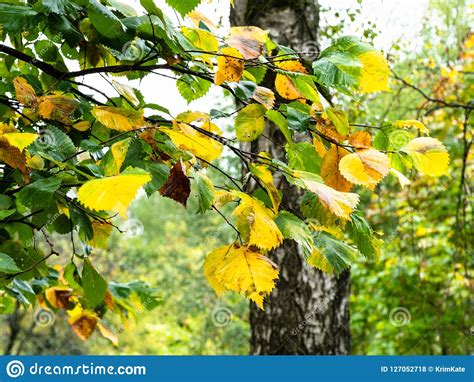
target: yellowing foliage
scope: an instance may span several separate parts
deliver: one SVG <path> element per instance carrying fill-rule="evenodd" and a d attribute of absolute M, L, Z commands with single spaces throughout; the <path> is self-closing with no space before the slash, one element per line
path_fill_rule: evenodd
<path fill-rule="evenodd" d="M 437 177 L 448 174 L 449 155 L 444 145 L 436 139 L 428 137 L 419 137 L 421 138 L 416 138 L 409 142 L 402 150 L 409 154 L 413 161 L 414 166 L 421 172 L 426 175 Z"/>
<path fill-rule="evenodd" d="M 322 161 L 321 165 L 320 174 L 323 179 L 325 184 L 334 189 L 343 192 L 349 192 L 352 188 L 353 184 L 344 177 L 339 170 L 339 164 L 342 158 L 351 153 L 343 148 L 333 145 L 325 154 Z"/>
<path fill-rule="evenodd" d="M 124 218 L 126 218 L 126 212 L 128 207 L 135 197 L 140 187 L 151 180 L 151 176 L 143 171 L 137 171 L 124 174 L 100 179 L 96 179 L 88 181 L 81 186 L 78 191 L 78 200 L 86 207 L 92 210 L 101 211 L 113 211 L 118 213 Z"/>
<path fill-rule="evenodd" d="M 98 322 L 98 316 L 93 312 L 83 309 L 78 303 L 73 310 L 68 311 L 69 317 L 68 321 L 76 335 L 82 340 L 87 340 L 92 334 L 95 330 Z"/>
<path fill-rule="evenodd" d="M 207 258 L 204 264 L 204 271 L 209 283 L 219 296 L 226 291 L 234 291 L 242 294 L 256 303 L 263 310 L 263 299 L 275 288 L 275 281 L 278 277 L 278 271 L 277 266 L 266 257 L 255 251 L 251 247 L 231 245 L 220 248 L 210 253 Z"/>
<path fill-rule="evenodd" d="M 318 197 L 322 205 L 335 215 L 345 220 L 351 220 L 350 215 L 353 212 L 359 201 L 359 195 L 354 193 L 342 192 L 336 190 L 309 177 L 306 177 L 304 173 L 300 171 L 295 171 L 293 175 L 297 178 L 300 178 L 303 186 L 310 191 L 315 193 Z"/>
<path fill-rule="evenodd" d="M 390 169 L 390 160 L 385 154 L 373 149 L 369 149 L 350 154 L 341 159 L 339 165 L 339 169 L 342 175 L 349 181 L 355 184 L 364 185 L 371 189 L 373 189 L 388 173 Z"/>
<path fill-rule="evenodd" d="M 241 199 L 239 206 L 234 210 L 233 214 L 237 219 L 238 228 L 248 229 L 245 236 L 244 240 L 248 241 L 248 244 L 255 246 L 264 250 L 270 250 L 275 248 L 282 244 L 283 240 L 283 236 L 274 221 L 274 213 L 269 209 L 260 201 L 242 192 L 235 192 L 235 195 Z"/>
<path fill-rule="evenodd" d="M 143 111 L 129 110 L 115 107 L 105 106 L 95 106 L 91 112 L 93 115 L 101 124 L 110 129 L 121 131 L 129 131 L 140 128 L 145 126 L 145 121 L 143 117 Z"/>
<path fill-rule="evenodd" d="M 275 87 L 280 96 L 286 99 L 290 100 L 305 99 L 304 95 L 299 91 L 290 77 L 282 74 L 277 74 L 275 81 Z M 287 71 L 307 74 L 306 68 L 298 61 L 285 61 L 278 64 L 279 68 Z"/>
<path fill-rule="evenodd" d="M 37 139 L 40 135 L 32 133 L 8 132 L 10 133 L 1 134 L 0 137 L 6 140 L 9 144 L 9 145 L 14 147 L 22 151 Z"/>
<path fill-rule="evenodd" d="M 415 128 L 419 130 L 421 134 L 429 134 L 429 129 L 421 122 L 417 120 L 399 120 L 394 122 L 394 126 L 400 128 Z"/>
<path fill-rule="evenodd" d="M 263 50 L 263 45 L 268 38 L 268 32 L 261 29 L 257 27 L 247 26 L 241 27 L 232 27 L 230 31 L 230 36 L 226 41 L 230 46 L 239 50 L 245 59 L 253 59 L 258 57 L 262 54 Z"/>
<path fill-rule="evenodd" d="M 13 84 L 15 89 L 15 93 L 17 100 L 21 103 L 26 106 L 31 106 L 35 103 L 37 98 L 36 93 L 32 86 L 22 77 L 17 77 L 13 79 Z"/>
<path fill-rule="evenodd" d="M 215 75 L 214 81 L 216 85 L 220 85 L 226 81 L 233 82 L 237 82 L 241 79 L 244 69 L 244 62 L 242 54 L 236 49 L 231 47 L 228 47 L 221 49 L 220 54 L 222 54 L 217 58 L 218 69 Z"/>
<path fill-rule="evenodd" d="M 177 148 L 191 152 L 197 157 L 210 162 L 220 157 L 223 147 L 221 143 L 209 136 L 202 133 L 187 123 L 180 123 L 173 120 L 173 128 L 160 128 L 169 137 Z M 222 134 L 221 130 L 214 124 L 208 121 L 199 128 L 219 136 Z"/>
<path fill-rule="evenodd" d="M 275 187 L 272 172 L 264 165 L 253 165 L 252 170 L 253 174 L 260 180 L 262 184 L 265 188 L 271 200 L 274 212 L 277 213 L 281 202 L 281 196 L 277 188 Z"/>
<path fill-rule="evenodd" d="M 41 117 L 48 119 L 56 120 L 61 121 L 67 121 L 75 109 L 77 104 L 74 99 L 66 96 L 57 94 L 53 95 L 43 96 L 38 99 L 38 111 Z"/>
<path fill-rule="evenodd" d="M 390 89 L 388 83 L 390 72 L 388 64 L 382 53 L 374 50 L 363 53 L 358 56 L 359 59 L 362 64 L 361 76 L 359 82 L 359 89 L 361 93 L 369 93 L 383 91 L 389 91 Z"/>

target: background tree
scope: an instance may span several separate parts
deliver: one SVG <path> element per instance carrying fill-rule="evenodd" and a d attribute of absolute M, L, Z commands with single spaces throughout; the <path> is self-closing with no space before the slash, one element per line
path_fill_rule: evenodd
<path fill-rule="evenodd" d="M 268 300 L 265 312 L 251 305 L 250 310 L 251 338 L 251 354 L 350 354 L 349 303 L 349 272 L 344 272 L 338 277 L 328 275 L 313 267 L 305 261 L 296 242 L 287 241 L 270 255 L 273 260 L 281 264 L 281 275 L 274 291 Z M 303 59 L 310 60 L 318 55 L 319 7 L 315 0 L 283 1 L 238 1 L 232 12 L 231 18 L 233 25 L 255 25 L 265 30 L 269 30 L 272 38 L 302 54 Z M 268 151 L 276 158 L 284 160 L 286 156 L 285 139 L 282 132 L 267 125 L 266 134 L 248 145 L 255 152 Z M 283 196 L 283 202 L 296 210 L 300 209 L 301 193 L 281 176 L 279 181 Z M 272 83 L 275 79 L 274 73 L 269 73 L 264 83 Z"/>

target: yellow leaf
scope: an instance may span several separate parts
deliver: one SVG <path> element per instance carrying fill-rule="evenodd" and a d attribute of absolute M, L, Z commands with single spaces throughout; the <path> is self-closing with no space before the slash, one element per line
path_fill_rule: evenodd
<path fill-rule="evenodd" d="M 349 144 L 355 148 L 358 149 L 367 149 L 371 147 L 372 143 L 372 136 L 368 133 L 364 131 L 357 131 L 349 137 Z"/>
<path fill-rule="evenodd" d="M 234 291 L 243 294 L 247 297 L 252 300 L 263 310 L 263 300 L 272 291 L 275 286 L 275 280 L 278 279 L 278 270 L 276 265 L 264 256 L 248 247 L 240 247 L 233 245 L 221 248 L 211 253 L 206 260 L 204 266 L 206 277 L 213 288 L 217 285 L 216 291 L 219 295 L 228 290 Z"/>
<path fill-rule="evenodd" d="M 257 86 L 252 98 L 264 106 L 269 110 L 270 110 L 274 107 L 275 99 L 275 95 L 272 90 L 269 89 L 264 87 L 258 86 Z"/>
<path fill-rule="evenodd" d="M 333 145 L 327 152 L 324 156 L 321 165 L 320 174 L 323 179 L 325 184 L 339 191 L 344 192 L 349 192 L 352 188 L 353 184 L 347 180 L 342 175 L 339 170 L 339 164 L 342 158 L 351 153 L 343 148 Z"/>
<path fill-rule="evenodd" d="M 258 138 L 263 132 L 265 128 L 265 122 L 264 117 L 266 110 L 264 106 L 257 104 L 250 104 L 241 109 L 237 115 L 235 122 L 235 128 L 237 139 L 242 142 L 250 142 Z"/>
<path fill-rule="evenodd" d="M 368 188 L 373 189 L 388 173 L 390 169 L 390 160 L 385 154 L 373 149 L 369 149 L 350 154 L 341 159 L 339 165 L 339 169 L 342 175 L 349 181 L 356 184 L 367 186 Z"/>
<path fill-rule="evenodd" d="M 138 106 L 140 102 L 136 96 L 135 92 L 134 91 L 130 86 L 122 84 L 114 80 L 112 80 L 112 84 L 119 94 L 125 98 L 127 100 L 134 106 Z"/>
<path fill-rule="evenodd" d="M 217 276 L 217 272 L 226 256 L 229 251 L 234 247 L 232 246 L 225 246 L 215 250 L 208 254 L 203 266 L 205 275 L 210 285 L 218 296 L 220 297 L 227 289 L 224 284 Z"/>
<path fill-rule="evenodd" d="M 220 157 L 223 147 L 220 142 L 202 133 L 195 128 L 186 123 L 180 123 L 173 120 L 173 128 L 160 128 L 172 141 L 177 148 L 193 153 L 195 156 L 208 162 L 211 162 Z M 209 121 L 205 121 L 199 128 L 219 136 L 222 134 L 221 130 L 215 125 Z"/>
<path fill-rule="evenodd" d="M 216 85 L 220 85 L 226 81 L 233 82 L 237 82 L 241 79 L 244 69 L 244 62 L 242 54 L 238 50 L 230 47 L 226 47 L 220 50 L 220 55 L 217 59 L 218 70 L 216 72 L 214 81 Z"/>
<path fill-rule="evenodd" d="M 31 144 L 34 140 L 38 138 L 40 136 L 37 134 L 29 133 L 11 132 L 9 133 L 1 134 L 1 137 L 7 140 L 10 145 L 11 146 L 15 147 L 21 151 L 22 151 Z"/>
<path fill-rule="evenodd" d="M 129 110 L 115 107 L 105 106 L 98 106 L 93 108 L 91 112 L 98 121 L 107 128 L 120 131 L 131 131 L 142 127 L 146 124 L 143 115 L 143 111 Z"/>
<path fill-rule="evenodd" d="M 119 213 L 122 217 L 126 218 L 126 212 L 128 207 L 135 197 L 140 187 L 151 180 L 151 176 L 143 171 L 134 170 L 124 174 L 100 179 L 96 179 L 88 181 L 81 186 L 78 191 L 78 200 L 87 208 L 98 211 L 113 211 Z"/>
<path fill-rule="evenodd" d="M 304 99 L 304 96 L 297 88 L 290 77 L 282 74 L 277 74 L 275 81 L 275 87 L 280 96 L 286 99 L 291 100 Z M 292 61 L 285 61 L 278 64 L 279 68 L 287 71 L 307 74 L 307 69 L 299 62 L 294 60 Z"/>
<path fill-rule="evenodd" d="M 409 142 L 402 150 L 410 155 L 416 168 L 422 173 L 426 175 L 437 177 L 448 174 L 449 159 L 449 155 L 444 145 L 436 139 L 428 137 L 419 137 L 421 138 L 416 138 Z"/>
<path fill-rule="evenodd" d="M 73 124 L 73 128 L 79 131 L 84 132 L 82 131 L 87 131 L 91 126 L 90 122 L 83 120 L 85 121 L 76 122 L 78 123 Z"/>
<path fill-rule="evenodd" d="M 263 50 L 263 44 L 267 41 L 268 37 L 268 32 L 261 29 L 257 27 L 247 26 L 241 27 L 232 27 L 230 31 L 230 37 L 226 40 L 227 44 L 234 48 L 238 49 L 245 59 L 254 59 L 258 57 L 262 54 Z"/>
<path fill-rule="evenodd" d="M 316 268 L 317 268 L 326 273 L 333 274 L 334 270 L 333 266 L 329 263 L 325 256 L 316 248 L 313 248 L 313 251 L 307 261 L 311 265 Z"/>
<path fill-rule="evenodd" d="M 301 171 L 294 171 L 294 177 L 301 180 L 303 186 L 310 191 L 315 193 L 318 196 L 320 203 L 335 215 L 346 220 L 351 220 L 350 215 L 358 204 L 359 200 L 359 195 L 354 193 L 340 192 L 313 179 L 313 174 L 305 173 Z"/>
<path fill-rule="evenodd" d="M 214 194 L 214 196 L 213 205 L 217 208 L 219 208 L 231 202 L 236 199 L 236 197 L 233 192 L 228 191 L 224 190 L 216 190 Z"/>
<path fill-rule="evenodd" d="M 92 239 L 88 242 L 91 247 L 107 250 L 107 243 L 110 236 L 112 232 L 112 225 L 108 223 L 98 221 L 94 221 L 91 223 L 93 231 L 93 235 Z"/>
<path fill-rule="evenodd" d="M 274 221 L 274 213 L 269 209 L 260 201 L 244 193 L 237 191 L 233 193 L 241 199 L 239 206 L 234 210 L 233 214 L 237 219 L 237 225 L 246 229 L 248 228 L 248 244 L 253 245 L 264 250 L 270 250 L 281 245 L 283 241 L 283 236 Z"/>
<path fill-rule="evenodd" d="M 359 89 L 361 93 L 368 93 L 382 91 L 389 91 L 388 78 L 389 80 L 390 70 L 387 61 L 381 52 L 376 50 L 363 53 L 358 56 L 359 59 L 362 64 L 361 75 L 359 85 Z"/>
<path fill-rule="evenodd" d="M 201 22 L 203 22 L 211 31 L 215 31 L 217 29 L 214 23 L 206 16 L 200 12 L 195 10 L 194 10 L 187 15 L 193 24 L 196 28 L 201 28 Z"/>
<path fill-rule="evenodd" d="M 2 139 L 0 135 L 0 161 L 6 163 L 11 167 L 20 170 L 23 174 L 27 174 L 26 163 L 26 155 L 17 148 L 10 145 L 6 139 Z"/>
<path fill-rule="evenodd" d="M 219 44 L 215 36 L 209 32 L 202 29 L 196 28 L 182 27 L 181 29 L 184 36 L 189 40 L 190 40 L 193 45 L 200 50 L 205 51 L 203 52 L 213 53 L 217 52 Z"/>
<path fill-rule="evenodd" d="M 398 128 L 415 128 L 419 130 L 421 134 L 429 134 L 429 129 L 421 122 L 417 120 L 399 120 L 394 122 L 394 126 Z"/>
<path fill-rule="evenodd" d="M 26 157 L 26 164 L 29 168 L 39 170 L 43 170 L 44 168 L 44 162 L 41 156 L 40 156 L 36 154 L 32 156 L 30 156 L 27 152 Z"/>
<path fill-rule="evenodd" d="M 32 86 L 22 77 L 17 77 L 13 79 L 13 83 L 15 90 L 16 97 L 19 102 L 26 106 L 31 106 L 36 103 L 36 97 L 37 99 L 36 93 Z"/>
<path fill-rule="evenodd" d="M 48 119 L 56 120 L 61 121 L 67 121 L 76 108 L 76 101 L 69 97 L 61 95 L 50 95 L 48 96 L 43 96 L 38 98 L 38 111 L 41 117 Z"/>
<path fill-rule="evenodd" d="M 281 196 L 274 184 L 273 176 L 270 170 L 264 165 L 251 165 L 251 169 L 253 174 L 261 181 L 267 192 L 271 200 L 274 212 L 277 213 L 281 202 Z"/>
<path fill-rule="evenodd" d="M 131 140 L 129 139 L 124 139 L 124 140 L 117 142 L 112 145 L 110 149 L 111 149 L 112 155 L 115 161 L 116 169 L 116 174 L 118 174 L 122 165 L 125 160 Z"/>
<path fill-rule="evenodd" d="M 320 136 L 315 134 L 313 137 L 313 144 L 317 153 L 319 157 L 323 158 L 326 154 L 327 150 L 323 143 L 321 138 Z"/>

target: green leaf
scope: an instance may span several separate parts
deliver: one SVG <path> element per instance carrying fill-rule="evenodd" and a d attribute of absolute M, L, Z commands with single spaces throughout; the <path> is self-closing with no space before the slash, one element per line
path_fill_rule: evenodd
<path fill-rule="evenodd" d="M 153 0 L 140 0 L 140 3 L 146 11 L 150 14 L 158 16 L 162 18 L 163 17 L 163 13 L 162 12 L 155 4 Z"/>
<path fill-rule="evenodd" d="M 108 38 L 113 39 L 118 37 L 125 32 L 125 28 L 121 21 L 105 6 L 96 0 L 90 0 L 87 8 L 89 17 L 92 23 L 99 33 Z"/>
<path fill-rule="evenodd" d="M 348 222 L 347 226 L 347 230 L 349 237 L 353 240 L 361 254 L 370 259 L 375 259 L 379 257 L 380 253 L 380 248 L 383 243 L 383 241 L 374 236 L 374 232 L 368 223 L 363 217 L 355 213 L 351 215 L 352 221 Z"/>
<path fill-rule="evenodd" d="M 288 144 L 291 146 L 294 144 L 288 126 L 288 122 L 283 115 L 279 112 L 275 110 L 268 110 L 266 113 L 267 118 L 272 122 L 280 129 L 284 136 Z"/>
<path fill-rule="evenodd" d="M 7 255 L 3 253 L 0 253 L 0 272 L 7 273 L 15 273 L 20 271 L 20 270 L 13 259 Z"/>
<path fill-rule="evenodd" d="M 152 180 L 146 184 L 145 183 L 144 189 L 148 196 L 149 196 L 161 188 L 168 178 L 170 170 L 165 164 L 161 163 L 146 163 L 145 170 L 152 176 Z"/>
<path fill-rule="evenodd" d="M 0 220 L 6 219 L 8 217 L 15 213 L 16 211 L 15 209 L 12 209 L 8 210 L 0 210 Z"/>
<path fill-rule="evenodd" d="M 264 117 L 266 109 L 263 105 L 257 104 L 252 104 L 245 107 L 239 111 L 235 120 L 235 127 L 237 139 L 242 142 L 250 142 L 258 138 L 263 132 L 265 128 L 265 122 Z"/>
<path fill-rule="evenodd" d="M 54 126 L 50 126 L 42 132 L 42 136 L 29 146 L 29 151 L 33 154 L 37 154 L 46 159 L 51 159 L 62 162 L 76 153 L 76 148 L 70 137 L 65 133 Z"/>
<path fill-rule="evenodd" d="M 188 13 L 192 11 L 200 4 L 202 0 L 166 0 L 167 3 L 179 13 L 183 17 L 185 17 Z"/>
<path fill-rule="evenodd" d="M 347 135 L 349 132 L 350 126 L 349 128 L 349 123 L 347 115 L 343 110 L 336 109 L 332 107 L 329 108 L 325 110 L 329 118 L 333 123 L 335 127 L 339 134 L 343 135 Z"/>
<path fill-rule="evenodd" d="M 16 194 L 17 201 L 23 205 L 32 209 L 38 209 L 45 208 L 51 204 L 54 198 L 54 193 L 58 190 L 61 183 L 61 179 L 54 177 L 49 178 L 41 179 L 34 182 L 24 187 L 21 191 Z"/>
<path fill-rule="evenodd" d="M 186 74 L 181 76 L 176 83 L 179 92 L 182 97 L 189 103 L 206 95 L 209 90 L 211 86 L 211 82 L 191 75 Z"/>
<path fill-rule="evenodd" d="M 19 33 L 30 29 L 34 29 L 36 25 L 37 21 L 37 17 L 38 13 L 30 7 L 18 5 L 9 4 L 5 4 L 1 3 L 0 6 L 0 24 L 2 27 L 2 29 L 11 33 Z"/>
<path fill-rule="evenodd" d="M 300 132 L 304 132 L 308 130 L 310 125 L 310 121 L 311 119 L 309 113 L 300 109 L 300 105 L 295 105 L 297 104 L 293 103 L 287 106 L 287 113 L 288 125 L 291 130 Z"/>
<path fill-rule="evenodd" d="M 107 289 L 107 283 L 103 278 L 95 269 L 92 265 L 89 259 L 84 260 L 84 266 L 82 274 L 82 286 L 84 291 L 84 295 L 86 302 L 86 306 L 92 309 L 96 307 L 104 301 Z"/>
<path fill-rule="evenodd" d="M 232 87 L 232 88 L 238 98 L 244 100 L 248 100 L 252 98 L 256 90 L 257 85 L 254 82 L 250 81 L 241 81 L 239 82 L 233 82 L 228 85 Z"/>
<path fill-rule="evenodd" d="M 265 66 L 260 66 L 256 67 L 251 67 L 246 69 L 246 72 L 248 72 L 252 75 L 256 82 L 256 84 L 260 84 L 263 80 L 264 79 L 267 72 L 267 67 Z M 245 73 L 244 71 L 244 75 L 245 77 Z"/>
<path fill-rule="evenodd" d="M 356 259 L 357 251 L 352 247 L 325 232 L 316 232 L 314 235 L 314 243 L 317 251 L 311 255 L 309 261 L 312 265 L 329 273 L 339 274 L 350 267 L 351 263 Z M 330 267 L 326 267 L 328 263 Z"/>
<path fill-rule="evenodd" d="M 81 282 L 80 276 L 74 263 L 70 263 L 64 268 L 64 272 L 63 276 L 64 278 L 67 282 L 69 286 L 75 290 L 81 290 L 83 289 L 79 283 Z"/>
<path fill-rule="evenodd" d="M 320 100 L 319 94 L 315 85 L 312 79 L 307 77 L 298 77 L 293 79 L 293 82 L 297 88 L 303 95 L 305 98 L 311 101 L 315 102 L 319 102 Z"/>
<path fill-rule="evenodd" d="M 289 239 L 293 240 L 298 243 L 305 258 L 309 258 L 309 257 L 313 251 L 313 238 L 310 230 L 306 223 L 294 215 L 286 211 L 282 211 L 276 216 L 275 222 L 282 233 L 285 239 Z"/>
<path fill-rule="evenodd" d="M 287 146 L 287 153 L 288 163 L 290 167 L 294 170 L 300 170 L 312 173 L 319 174 L 320 172 L 321 158 L 318 156 L 314 147 L 311 143 L 307 142 L 300 142 L 291 146 Z"/>
<path fill-rule="evenodd" d="M 206 175 L 201 172 L 194 172 L 193 177 L 192 184 L 194 193 L 197 198 L 198 202 L 198 208 L 197 213 L 204 213 L 209 210 L 212 205 L 214 197 L 214 186 L 212 182 Z"/>
<path fill-rule="evenodd" d="M 45 7 L 50 11 L 57 14 L 64 14 L 65 12 L 65 7 L 68 2 L 68 0 L 42 0 L 42 5 Z"/>

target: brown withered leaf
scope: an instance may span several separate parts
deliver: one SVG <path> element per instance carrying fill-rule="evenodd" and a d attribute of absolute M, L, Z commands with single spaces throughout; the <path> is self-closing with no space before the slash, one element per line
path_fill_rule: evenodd
<path fill-rule="evenodd" d="M 98 317 L 94 314 L 89 313 L 84 311 L 82 314 L 76 316 L 70 317 L 68 321 L 76 335 L 82 340 L 87 340 L 92 334 L 95 330 L 98 322 Z"/>
<path fill-rule="evenodd" d="M 58 308 L 67 309 L 70 301 L 72 289 L 65 287 L 51 287 L 46 290 L 45 293 L 46 298 L 53 307 Z"/>
<path fill-rule="evenodd" d="M 190 181 L 183 171 L 181 162 L 177 162 L 173 167 L 167 180 L 160 190 L 160 194 L 165 197 L 172 199 L 186 207 L 186 204 L 191 191 Z"/>
<path fill-rule="evenodd" d="M 3 162 L 13 168 L 19 170 L 24 175 L 28 173 L 26 166 L 26 158 L 25 154 L 21 152 L 18 148 L 12 146 L 4 139 L 0 139 L 0 161 Z"/>

